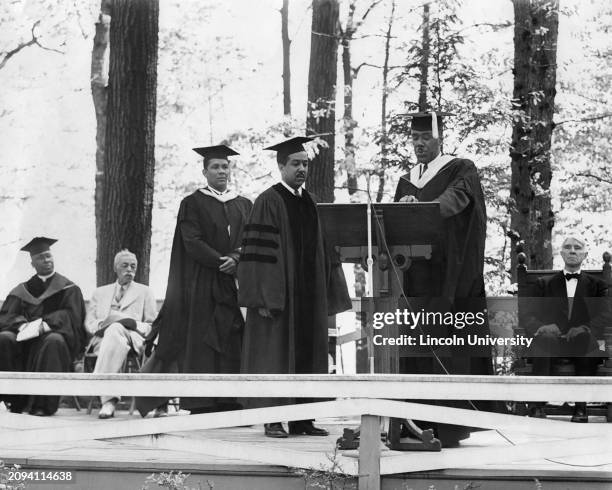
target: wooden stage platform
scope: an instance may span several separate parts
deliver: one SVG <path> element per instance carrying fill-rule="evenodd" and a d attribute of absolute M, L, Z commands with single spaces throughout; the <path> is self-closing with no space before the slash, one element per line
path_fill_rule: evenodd
<path fill-rule="evenodd" d="M 330 488 L 313 471 L 301 470 L 258 462 L 259 456 L 271 451 L 310 453 L 314 456 L 334 458 L 335 442 L 344 427 L 359 426 L 359 417 L 348 418 L 318 419 L 317 424 L 331 431 L 328 437 L 293 436 L 284 440 L 265 438 L 261 425 L 235 428 L 198 430 L 172 434 L 185 440 L 185 451 L 180 451 L 180 443 L 172 449 L 139 446 L 126 441 L 94 440 L 30 444 L 25 447 L 4 447 L 0 440 L 0 459 L 6 463 L 21 465 L 23 471 L 72 471 L 73 483 L 28 483 L 27 489 L 142 489 L 147 477 L 153 473 L 180 471 L 192 475 L 184 482 L 191 488 L 213 489 L 286 490 L 313 488 Z M 607 451 L 596 450 L 592 455 L 585 449 L 580 456 L 545 458 L 546 454 L 510 463 L 478 464 L 483 451 L 493 453 L 510 445 L 502 436 L 492 430 L 475 433 L 458 448 L 444 450 L 440 453 L 411 453 L 418 463 L 434 458 L 444 458 L 451 462 L 456 456 L 465 461 L 459 469 L 448 468 L 432 471 L 382 475 L 381 489 L 450 490 L 472 488 L 502 490 L 527 489 L 612 489 L 612 439 Z M 127 422 L 141 418 L 137 415 L 130 416 L 127 411 L 118 411 L 113 421 L 98 421 L 95 410 L 91 415 L 71 409 L 61 409 L 54 417 L 42 418 L 7 413 L 0 403 L 0 429 L 19 429 L 22 434 L 45 427 L 52 427 L 58 430 L 83 424 L 90 428 L 119 421 Z M 504 432 L 517 444 L 551 441 L 557 437 L 530 436 L 523 433 Z M 223 449 L 231 444 L 249 449 L 232 459 Z M 357 488 L 357 477 L 336 480 L 341 483 L 337 488 Z M 604 417 L 591 417 L 589 427 L 599 424 L 606 428 Z M 383 451 L 381 462 L 400 454 L 392 451 Z M 347 462 L 354 454 L 341 452 L 335 457 Z M 180 411 L 169 417 L 189 417 Z M 590 443 L 586 440 L 575 440 L 576 445 Z M 160 488 L 150 482 L 149 488 Z"/>

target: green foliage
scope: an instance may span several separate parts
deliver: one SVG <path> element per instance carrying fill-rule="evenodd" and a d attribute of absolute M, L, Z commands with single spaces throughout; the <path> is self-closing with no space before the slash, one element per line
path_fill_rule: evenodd
<path fill-rule="evenodd" d="M 214 482 L 207 480 L 206 483 L 206 487 L 202 486 L 201 482 L 198 482 L 197 487 L 192 487 L 185 484 L 185 482 L 190 476 L 190 474 L 183 473 L 180 471 L 177 472 L 171 471 L 167 473 L 164 472 L 152 474 L 147 477 L 145 483 L 141 488 L 141 490 L 148 490 L 152 484 L 153 485 L 170 490 L 202 490 L 205 488 L 209 490 L 214 490 Z"/>
<path fill-rule="evenodd" d="M 357 490 L 357 482 L 355 477 L 344 473 L 339 461 L 338 447 L 332 453 L 326 454 L 330 464 L 317 469 L 312 469 L 292 468 L 293 472 L 303 478 L 305 483 L 305 489 L 317 488 L 327 490 Z"/>
<path fill-rule="evenodd" d="M 610 247 L 609 213 L 612 208 L 612 165 L 612 148 L 609 143 L 612 138 L 612 110 L 608 102 L 612 99 L 611 73 L 609 60 L 612 55 L 612 43 L 610 39 L 610 27 L 612 20 L 612 6 L 607 2 L 594 2 L 586 14 L 580 9 L 571 9 L 561 19 L 567 26 L 570 49 L 561 52 L 557 73 L 557 100 L 552 152 L 553 156 L 553 202 L 556 210 L 555 225 L 559 237 L 570 230 L 585 237 L 589 243 L 589 253 L 585 266 L 589 268 L 601 268 L 601 254 Z"/>
<path fill-rule="evenodd" d="M 25 482 L 17 482 L 9 480 L 9 473 L 20 470 L 20 465 L 15 465 L 7 466 L 4 461 L 0 460 L 0 489 L 9 490 L 23 490 L 28 487 Z"/>

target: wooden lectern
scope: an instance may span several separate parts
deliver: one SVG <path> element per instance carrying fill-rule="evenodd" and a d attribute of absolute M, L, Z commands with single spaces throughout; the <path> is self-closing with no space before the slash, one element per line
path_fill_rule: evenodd
<path fill-rule="evenodd" d="M 394 311 L 407 306 L 407 301 L 401 301 L 405 287 L 404 272 L 417 262 L 431 268 L 436 284 L 431 286 L 431 291 L 441 291 L 442 279 L 441 254 L 441 242 L 443 222 L 438 203 L 380 203 L 372 204 L 371 218 L 373 267 L 372 298 L 362 298 L 362 342 L 365 348 L 360 351 L 368 353 L 358 361 L 358 372 L 373 373 L 399 373 L 399 353 L 397 348 L 375 346 L 372 340 L 374 332 L 371 321 L 373 311 Z M 327 247 L 333 247 L 339 255 L 342 262 L 359 263 L 367 270 L 367 229 L 367 204 L 318 204 L 318 210 Z M 432 430 L 422 431 L 411 422 L 392 418 L 389 428 L 388 440 L 391 449 L 404 450 L 440 450 L 440 442 L 433 438 Z M 410 433 L 422 442 L 402 442 L 400 435 L 400 424 L 404 424 Z M 345 429 L 345 448 L 355 448 L 358 443 L 355 435 Z M 387 336 L 397 335 L 397 326 L 388 326 Z"/>

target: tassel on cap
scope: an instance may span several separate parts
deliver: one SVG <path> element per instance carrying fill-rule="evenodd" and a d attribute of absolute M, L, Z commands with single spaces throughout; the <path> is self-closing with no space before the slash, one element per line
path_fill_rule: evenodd
<path fill-rule="evenodd" d="M 432 134 L 434 139 L 438 140 L 439 138 L 439 132 L 438 125 L 437 116 L 435 111 L 432 111 L 431 114 Z"/>

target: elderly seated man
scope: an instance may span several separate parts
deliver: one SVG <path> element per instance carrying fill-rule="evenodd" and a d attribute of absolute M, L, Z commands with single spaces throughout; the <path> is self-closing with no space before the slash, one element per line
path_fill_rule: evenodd
<path fill-rule="evenodd" d="M 547 376 L 552 374 L 554 358 L 564 358 L 574 366 L 576 376 L 594 376 L 597 371 L 597 365 L 606 354 L 600 350 L 598 339 L 602 338 L 603 330 L 610 321 L 610 301 L 607 283 L 582 271 L 581 266 L 587 255 L 586 243 L 578 237 L 568 236 L 563 242 L 560 254 L 564 263 L 564 270 L 545 279 L 539 278 L 534 296 L 530 302 L 531 313 L 526 326 L 526 333 L 535 339 L 526 354 L 533 360 L 533 375 Z M 584 423 L 588 422 L 585 402 L 576 402 L 572 422 Z M 544 419 L 543 403 L 530 404 L 530 416 Z"/>
<path fill-rule="evenodd" d="M 156 317 L 156 303 L 152 290 L 147 286 L 134 281 L 137 268 L 137 257 L 129 250 L 122 250 L 114 258 L 114 268 L 117 278 L 117 282 L 100 287 L 95 290 L 88 306 L 85 324 L 87 329 L 93 336 L 87 351 L 98 355 L 93 373 L 119 373 L 131 349 L 139 355 L 143 352 L 145 336 L 151 331 L 151 324 Z M 113 417 L 118 396 L 101 396 L 102 406 L 98 415 L 101 420 Z"/>

